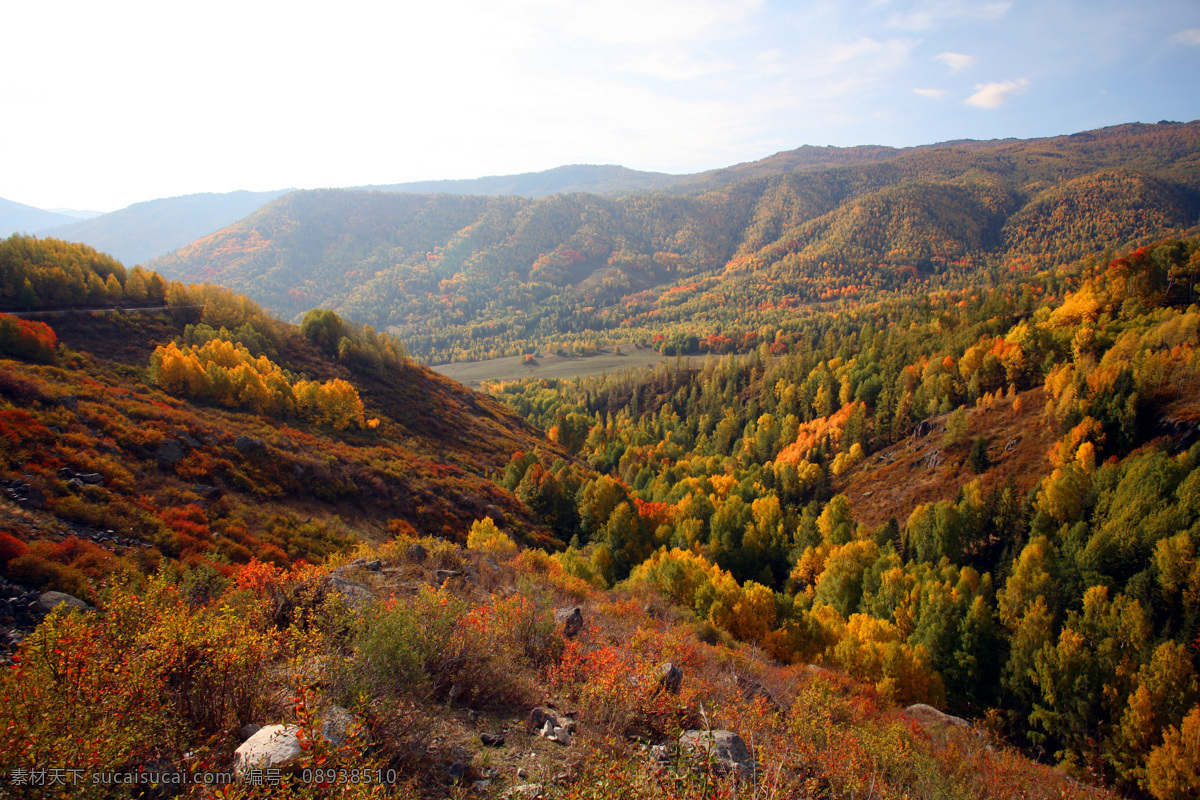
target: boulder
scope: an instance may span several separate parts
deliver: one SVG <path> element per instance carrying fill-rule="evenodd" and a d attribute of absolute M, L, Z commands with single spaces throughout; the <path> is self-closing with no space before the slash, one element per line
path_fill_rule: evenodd
<path fill-rule="evenodd" d="M 303 751 L 298 735 L 299 726 L 291 724 L 283 725 L 261 726 L 234 751 L 234 775 L 239 780 L 244 780 L 246 771 L 250 769 L 278 769 L 285 773 L 296 769 L 299 765 Z M 319 729 L 319 737 L 335 748 L 344 746 L 356 722 L 352 714 L 345 709 L 335 705 L 330 707 L 324 714 Z M 245 726 L 238 732 L 245 731 L 254 726 Z"/>
<path fill-rule="evenodd" d="M 682 734 L 679 740 L 679 747 L 682 754 L 702 759 L 713 767 L 715 771 L 724 774 L 734 774 L 745 777 L 753 775 L 756 767 L 747 746 L 740 736 L 728 730 L 705 731 L 697 730 L 689 730 Z"/>
<path fill-rule="evenodd" d="M 505 744 L 505 739 L 502 735 L 487 733 L 480 734 L 480 740 L 483 745 L 496 748 L 501 747 Z"/>
<path fill-rule="evenodd" d="M 947 714 L 927 704 L 919 703 L 906 707 L 903 713 L 908 717 L 925 726 L 950 726 L 968 729 L 972 727 L 971 723 L 962 718 Z"/>
<path fill-rule="evenodd" d="M 256 439 L 243 435 L 239 435 L 235 441 L 234 446 L 236 450 L 244 455 L 259 451 L 265 450 L 266 446 L 262 440 Z"/>
<path fill-rule="evenodd" d="M 239 780 L 244 780 L 249 769 L 278 769 L 284 772 L 294 769 L 298 765 L 303 751 L 297 735 L 299 728 L 295 725 L 270 725 L 263 727 L 235 750 L 233 764 L 235 777 Z"/>
<path fill-rule="evenodd" d="M 414 543 L 407 548 L 406 555 L 409 560 L 418 563 L 423 563 L 428 557 L 428 551 L 422 545 Z"/>
<path fill-rule="evenodd" d="M 543 738 L 564 745 L 570 745 L 571 741 L 571 736 L 565 727 L 557 725 L 551 720 L 547 718 L 539 734 Z"/>
<path fill-rule="evenodd" d="M 185 455 L 183 448 L 176 441 L 164 441 L 157 449 L 155 455 L 159 469 L 167 470 L 172 469 Z"/>
<path fill-rule="evenodd" d="M 560 725 L 558 716 L 556 712 L 544 706 L 539 706 L 531 709 L 529 721 L 531 730 L 541 730 L 547 721 L 551 721 L 554 727 Z"/>
<path fill-rule="evenodd" d="M 563 633 L 566 638 L 573 638 L 581 631 L 584 624 L 584 620 L 581 607 L 574 607 L 558 609 L 555 613 L 556 624 L 563 625 Z"/>
<path fill-rule="evenodd" d="M 672 662 L 668 661 L 663 663 L 659 669 L 657 684 L 659 689 L 673 695 L 677 695 L 680 691 L 683 678 L 683 670 Z"/>
<path fill-rule="evenodd" d="M 374 594 L 370 588 L 361 583 L 349 580 L 337 575 L 332 575 L 324 580 L 324 590 L 342 595 L 348 607 L 361 610 L 373 598 Z"/>
<path fill-rule="evenodd" d="M 37 602 L 40 609 L 44 614 L 48 614 L 61 605 L 68 606 L 67 610 L 76 609 L 83 611 L 90 610 L 92 607 L 81 599 L 65 593 L 56 591 L 49 591 L 41 594 Z"/>
<path fill-rule="evenodd" d="M 325 713 L 321 722 L 320 731 L 322 738 L 336 748 L 344 746 L 349 738 L 356 723 L 354 716 L 347 710 L 334 704 Z"/>

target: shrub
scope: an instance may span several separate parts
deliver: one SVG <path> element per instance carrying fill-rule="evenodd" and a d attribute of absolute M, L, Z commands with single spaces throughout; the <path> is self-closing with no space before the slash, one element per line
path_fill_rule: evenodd
<path fill-rule="evenodd" d="M 517 555 L 518 548 L 515 542 L 506 534 L 497 527 L 490 516 L 481 520 L 474 522 L 468 535 L 467 544 L 468 549 L 490 554 L 502 559 L 510 558 Z"/>

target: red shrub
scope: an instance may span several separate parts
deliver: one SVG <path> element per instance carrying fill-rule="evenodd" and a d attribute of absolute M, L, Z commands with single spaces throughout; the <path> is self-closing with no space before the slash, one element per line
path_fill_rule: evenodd
<path fill-rule="evenodd" d="M 0 567 L 6 566 L 10 560 L 26 553 L 28 549 L 24 543 L 7 532 L 0 532 Z"/>

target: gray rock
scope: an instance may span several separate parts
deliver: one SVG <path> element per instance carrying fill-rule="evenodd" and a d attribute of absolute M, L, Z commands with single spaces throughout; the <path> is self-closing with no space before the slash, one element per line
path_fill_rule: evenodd
<path fill-rule="evenodd" d="M 99 473 L 82 473 L 74 476 L 83 483 L 89 485 L 101 485 L 104 481 L 103 475 Z"/>
<path fill-rule="evenodd" d="M 347 605 L 351 608 L 358 609 L 363 607 L 373 598 L 374 594 L 371 589 L 361 583 L 349 580 L 338 575 L 332 575 L 324 580 L 324 588 L 329 592 L 335 592 L 343 596 Z"/>
<path fill-rule="evenodd" d="M 483 745 L 496 748 L 501 747 L 505 744 L 505 739 L 502 735 L 487 733 L 480 734 L 480 740 Z"/>
<path fill-rule="evenodd" d="M 270 725 L 263 727 L 235 750 L 233 764 L 235 777 L 240 781 L 245 779 L 247 771 L 251 769 L 278 769 L 282 771 L 289 771 L 297 767 L 303 753 L 298 736 L 299 727 L 295 725 Z"/>
<path fill-rule="evenodd" d="M 206 500 L 215 500 L 220 498 L 223 494 L 222 490 L 215 486 L 204 484 L 197 484 L 192 486 L 192 491 L 201 497 Z"/>
<path fill-rule="evenodd" d="M 659 669 L 658 679 L 657 684 L 660 690 L 664 691 L 670 694 L 677 695 L 680 691 L 683 679 L 683 670 L 672 662 L 668 661 L 663 663 Z"/>
<path fill-rule="evenodd" d="M 550 709 L 543 706 L 539 706 L 531 709 L 529 720 L 531 730 L 541 730 L 548 720 L 552 723 L 552 728 L 560 725 L 557 713 Z"/>
<path fill-rule="evenodd" d="M 535 800 L 543 796 L 543 786 L 540 784 L 523 784 L 511 788 L 502 795 L 505 798 L 515 799 L 526 798 L 529 800 Z"/>
<path fill-rule="evenodd" d="M 748 748 L 740 736 L 730 731 L 724 730 L 710 731 L 690 730 L 682 734 L 678 742 L 681 752 L 694 758 L 699 757 L 712 766 L 715 771 L 724 774 L 734 774 L 745 777 L 753 775 L 756 767 Z"/>
<path fill-rule="evenodd" d="M 428 551 L 422 545 L 414 543 L 407 548 L 406 555 L 409 560 L 418 563 L 423 563 L 428 557 Z"/>
<path fill-rule="evenodd" d="M 574 607 L 558 609 L 555 613 L 555 617 L 556 623 L 563 626 L 563 633 L 566 638 L 574 638 L 582 629 L 584 624 L 584 620 L 581 607 Z"/>
<path fill-rule="evenodd" d="M 266 446 L 262 440 L 256 439 L 243 435 L 239 435 L 235 441 L 234 446 L 237 451 L 245 455 L 255 452 L 265 450 Z"/>
<path fill-rule="evenodd" d="M 71 410 L 76 410 L 78 407 L 78 399 L 73 395 L 68 395 L 58 399 L 58 404 L 62 407 Z"/>
<path fill-rule="evenodd" d="M 196 449 L 202 446 L 199 441 L 186 432 L 180 432 L 177 437 L 177 439 L 182 446 L 191 449 Z"/>
<path fill-rule="evenodd" d="M 349 739 L 352 731 L 356 724 L 354 716 L 347 710 L 334 704 L 324 714 L 320 728 L 321 736 L 334 747 L 343 747 Z"/>
<path fill-rule="evenodd" d="M 165 470 L 172 469 L 185 455 L 183 448 L 177 442 L 171 441 L 167 441 L 160 444 L 156 452 L 156 457 L 159 468 Z"/>
<path fill-rule="evenodd" d="M 67 610 L 76 609 L 83 611 L 90 610 L 92 607 L 81 599 L 62 592 L 51 591 L 40 594 L 37 604 L 42 613 L 48 614 L 61 605 L 67 605 Z"/>
<path fill-rule="evenodd" d="M 906 707 L 903 713 L 907 716 L 924 725 L 929 726 L 944 725 L 968 729 L 972 727 L 971 723 L 962 718 L 947 714 L 930 705 L 924 704 L 914 704 Z"/>

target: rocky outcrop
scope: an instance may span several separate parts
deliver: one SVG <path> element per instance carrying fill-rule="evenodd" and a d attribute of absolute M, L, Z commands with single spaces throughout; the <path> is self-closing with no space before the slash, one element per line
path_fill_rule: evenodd
<path fill-rule="evenodd" d="M 968 729 L 972 727 L 971 723 L 962 718 L 947 714 L 930 705 L 920 703 L 911 705 L 904 709 L 904 715 L 925 726 L 948 726 Z"/>
<path fill-rule="evenodd" d="M 659 669 L 657 684 L 659 690 L 675 695 L 679 694 L 681 688 L 684 675 L 682 669 L 672 662 L 668 661 L 663 663 Z"/>
<path fill-rule="evenodd" d="M 574 638 L 582 629 L 584 624 L 584 620 L 581 607 L 576 606 L 558 609 L 555 613 L 555 618 L 556 624 L 561 625 L 563 634 L 567 638 Z"/>
<path fill-rule="evenodd" d="M 67 610 L 74 609 L 82 611 L 91 610 L 91 606 L 82 600 L 69 594 L 56 591 L 43 592 L 37 601 L 43 615 L 47 615 L 60 606 L 66 606 Z"/>
<path fill-rule="evenodd" d="M 576 728 L 576 722 L 567 715 L 560 717 L 558 713 L 550 708 L 539 706 L 530 711 L 530 727 L 541 737 L 563 745 L 569 745 Z"/>
<path fill-rule="evenodd" d="M 739 735 L 727 730 L 706 731 L 690 730 L 683 733 L 678 740 L 680 753 L 697 767 L 703 765 L 712 767 L 714 771 L 720 774 L 732 774 L 741 777 L 752 777 L 757 769 L 748 747 Z"/>

